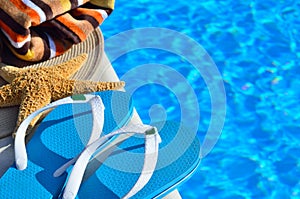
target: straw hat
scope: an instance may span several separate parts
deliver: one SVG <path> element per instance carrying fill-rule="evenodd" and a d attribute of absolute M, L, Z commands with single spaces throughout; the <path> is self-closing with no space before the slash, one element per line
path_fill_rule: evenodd
<path fill-rule="evenodd" d="M 104 41 L 103 36 L 99 27 L 91 33 L 85 41 L 74 46 L 68 51 L 62 55 L 58 57 L 39 63 L 27 66 L 25 67 L 30 67 L 49 66 L 61 63 L 83 53 L 88 53 L 88 59 L 85 64 L 81 67 L 79 71 L 72 76 L 73 79 L 79 79 L 88 80 L 99 81 L 104 71 L 104 67 L 108 67 L 108 63 L 103 60 L 104 52 Z M 0 108 L 0 139 L 11 135 L 15 127 L 16 122 L 18 114 L 18 107 L 8 107 L 4 108 Z M 0 86 L 7 84 L 0 76 Z M 6 64 L 0 63 L 0 67 Z"/>

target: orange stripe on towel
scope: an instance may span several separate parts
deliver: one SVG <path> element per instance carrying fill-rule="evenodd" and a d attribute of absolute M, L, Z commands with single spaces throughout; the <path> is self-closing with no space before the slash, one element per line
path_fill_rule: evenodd
<path fill-rule="evenodd" d="M 9 36 L 9 38 L 15 42 L 22 42 L 27 39 L 29 35 L 21 35 L 16 33 L 6 24 L 2 21 L 0 19 L 0 25 L 5 33 Z"/>
<path fill-rule="evenodd" d="M 40 23 L 40 19 L 39 15 L 36 11 L 29 7 L 21 1 L 19 0 L 10 0 L 19 10 L 27 14 L 31 19 L 31 25 L 34 26 L 39 25 Z"/>
<path fill-rule="evenodd" d="M 56 18 L 58 21 L 62 23 L 66 27 L 79 37 L 80 40 L 83 41 L 85 40 L 87 36 L 82 29 L 78 26 L 77 25 L 74 21 L 74 20 L 71 16 L 71 15 L 67 13 L 65 14 L 60 16 Z"/>
<path fill-rule="evenodd" d="M 102 15 L 99 12 L 92 9 L 80 8 L 76 8 L 72 13 L 72 15 L 77 16 L 83 15 L 87 15 L 93 17 L 99 24 L 100 25 L 103 21 L 104 20 Z"/>
<path fill-rule="evenodd" d="M 69 44 L 67 41 L 63 41 L 56 39 L 54 39 L 54 41 L 56 48 L 56 56 L 58 56 L 64 53 L 70 48 L 72 47 L 72 43 L 70 42 Z"/>

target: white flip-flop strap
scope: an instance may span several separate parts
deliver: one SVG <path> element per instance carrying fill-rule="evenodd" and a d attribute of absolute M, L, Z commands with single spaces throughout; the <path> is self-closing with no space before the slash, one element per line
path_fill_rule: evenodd
<path fill-rule="evenodd" d="M 100 139 L 97 140 L 97 143 L 94 143 L 93 147 L 94 146 L 98 147 L 94 150 L 97 150 L 100 146 L 106 142 L 109 138 L 119 134 L 122 132 L 127 132 L 131 131 L 134 127 L 129 126 L 125 126 L 107 135 L 105 135 Z M 76 162 L 81 154 L 81 153 L 85 152 L 83 150 L 82 152 L 72 159 L 67 162 L 56 170 L 53 174 L 54 177 L 58 177 L 62 175 L 68 168 L 70 166 Z M 140 125 L 140 132 L 145 132 L 149 126 L 144 125 Z M 97 131 L 96 127 L 95 129 L 94 127 L 93 130 Z M 135 127 L 137 131 L 137 126 L 135 126 Z M 104 120 L 103 119 L 99 118 L 102 120 Z M 104 118 L 104 116 L 102 117 Z"/>
<path fill-rule="evenodd" d="M 100 137 L 103 130 L 104 122 L 104 112 L 105 108 L 100 96 L 94 97 L 96 98 L 91 99 L 90 103 L 93 117 L 92 130 L 89 140 L 87 144 L 88 145 L 92 143 Z"/>
<path fill-rule="evenodd" d="M 99 97 L 91 100 L 90 105 L 91 103 L 91 108 L 93 116 L 93 123 L 91 135 L 89 140 L 87 144 L 88 145 L 95 141 L 96 140 L 100 137 L 103 129 L 104 123 L 104 110 L 105 108 L 100 97 Z M 62 175 L 68 168 L 70 166 L 76 162 L 80 155 L 80 154 L 75 157 L 64 164 L 53 173 L 53 174 L 54 177 L 58 177 Z"/>
<path fill-rule="evenodd" d="M 74 166 L 64 189 L 63 197 L 64 199 L 75 198 L 79 189 L 86 167 L 91 157 L 99 147 L 100 147 L 108 140 L 114 136 L 122 134 L 130 133 L 139 134 L 145 134 L 145 154 L 143 170 L 141 171 L 141 175 L 137 182 L 134 186 L 126 196 L 131 196 L 138 192 L 148 182 L 152 175 L 154 171 L 156 165 L 158 153 L 158 143 L 160 142 L 160 138 L 155 128 L 146 125 L 128 125 L 118 130 L 104 136 L 100 138 L 90 145 L 86 147 L 86 148 L 80 155 Z M 151 130 L 155 129 L 155 134 L 151 135 L 147 135 L 147 131 Z"/>
<path fill-rule="evenodd" d="M 27 154 L 25 144 L 25 138 L 27 129 L 31 121 L 37 116 L 41 113 L 49 109 L 54 108 L 58 106 L 63 104 L 78 103 L 84 103 L 89 102 L 94 105 L 95 103 L 99 104 L 100 108 L 101 106 L 104 111 L 104 106 L 99 96 L 92 95 L 86 94 L 85 99 L 81 100 L 74 100 L 70 97 L 64 98 L 51 103 L 48 105 L 32 113 L 22 122 L 17 130 L 15 140 L 14 142 L 15 154 L 16 167 L 20 170 L 24 170 L 27 166 Z M 97 128 L 101 128 L 101 124 L 98 125 Z M 92 135 L 90 135 L 94 138 L 96 136 Z M 91 142 L 94 141 L 93 139 Z M 100 104 L 99 102 L 100 99 Z"/>
<path fill-rule="evenodd" d="M 130 198 L 140 191 L 149 181 L 151 178 L 155 170 L 158 158 L 158 150 L 160 141 L 161 141 L 159 136 L 157 132 L 156 134 L 152 135 L 146 135 L 145 150 L 144 163 L 143 168 L 139 177 L 136 183 L 132 188 L 123 198 L 124 199 Z"/>

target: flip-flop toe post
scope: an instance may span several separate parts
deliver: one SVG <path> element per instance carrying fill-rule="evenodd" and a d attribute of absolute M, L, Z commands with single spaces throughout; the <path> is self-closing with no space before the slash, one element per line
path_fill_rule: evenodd
<path fill-rule="evenodd" d="M 94 109 L 98 109 L 95 115 L 94 113 L 94 117 L 97 116 L 97 118 L 101 118 L 101 115 L 103 118 L 104 106 L 99 96 L 87 95 L 76 95 L 78 96 L 69 97 L 56 101 L 36 111 L 32 114 L 28 116 L 24 122 L 22 122 L 16 133 L 15 140 L 15 157 L 16 167 L 20 170 L 24 170 L 27 166 L 27 154 L 25 144 L 25 138 L 27 129 L 31 121 L 37 116 L 41 113 L 50 109 L 55 108 L 60 105 L 66 104 L 85 103 L 90 103 L 91 106 L 94 106 Z M 103 123 L 103 121 L 99 120 L 98 119 L 99 123 Z M 91 135 L 92 138 L 95 135 Z"/>
<path fill-rule="evenodd" d="M 192 132 L 176 123 L 172 122 L 165 122 L 159 132 L 153 127 L 146 125 L 137 126 L 135 125 L 127 126 L 109 134 L 105 137 L 100 138 L 82 152 L 73 169 L 65 187 L 62 192 L 61 198 L 100 198 L 98 197 L 111 199 L 118 198 L 159 198 L 165 195 L 174 189 L 188 178 L 196 169 L 200 162 L 200 144 L 198 140 Z M 124 133 L 131 134 L 135 134 L 135 136 L 130 136 L 116 148 L 104 162 L 98 158 L 96 152 L 103 150 L 106 142 L 111 143 L 110 138 Z M 89 167 L 89 165 L 99 161 L 99 167 Z M 142 140 L 140 135 L 145 135 Z M 157 124 L 157 126 L 162 126 L 162 124 Z"/>

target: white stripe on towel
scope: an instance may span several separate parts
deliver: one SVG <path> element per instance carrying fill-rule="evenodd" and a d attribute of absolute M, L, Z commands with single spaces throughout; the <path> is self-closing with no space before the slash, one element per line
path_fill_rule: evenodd
<path fill-rule="evenodd" d="M 49 34 L 45 33 L 47 37 L 49 43 L 50 53 L 50 58 L 52 58 L 56 56 L 56 46 L 53 39 L 52 38 Z"/>
<path fill-rule="evenodd" d="M 30 41 L 31 40 L 31 36 L 29 34 L 26 39 L 21 42 L 17 42 L 13 41 L 11 37 L 3 30 L 1 29 L 3 33 L 7 38 L 14 48 L 22 48 L 26 42 Z"/>
<path fill-rule="evenodd" d="M 40 18 L 40 23 L 44 22 L 45 20 L 46 22 L 46 16 L 44 12 L 41 8 L 31 1 L 29 0 L 22 0 L 22 2 L 32 9 L 36 11 L 38 14 Z"/>

